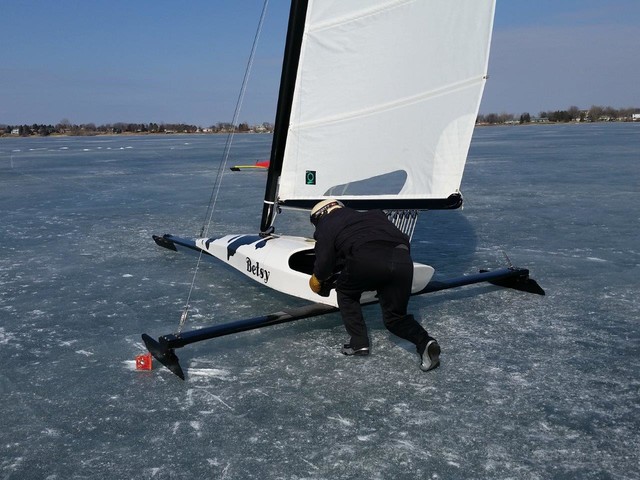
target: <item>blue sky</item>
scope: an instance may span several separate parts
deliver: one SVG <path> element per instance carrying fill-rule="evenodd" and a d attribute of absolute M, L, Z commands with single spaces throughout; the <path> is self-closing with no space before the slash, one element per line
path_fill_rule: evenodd
<path fill-rule="evenodd" d="M 204 126 L 231 120 L 250 48 L 263 4 L 262 0 L 193 0 L 189 2 L 138 0 L 89 1 L 85 0 L 0 0 L 0 124 L 57 123 L 66 118 L 73 123 L 154 122 L 182 122 Z M 640 0 L 498 0 L 490 64 L 490 76 L 481 108 L 481 113 L 529 113 L 567 108 L 573 104 L 584 109 L 594 104 L 617 107 L 640 107 Z M 252 123 L 273 122 L 289 1 L 271 0 L 240 119 Z"/>

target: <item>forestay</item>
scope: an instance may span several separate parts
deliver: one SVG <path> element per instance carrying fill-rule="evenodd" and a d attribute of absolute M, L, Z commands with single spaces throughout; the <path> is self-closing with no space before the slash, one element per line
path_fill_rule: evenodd
<path fill-rule="evenodd" d="M 327 196 L 356 201 L 359 208 L 393 208 L 393 201 L 402 200 L 402 208 L 432 208 L 435 200 L 446 199 L 458 192 L 486 77 L 495 0 L 309 0 L 279 185 L 278 203 L 283 206 L 302 206 Z"/>

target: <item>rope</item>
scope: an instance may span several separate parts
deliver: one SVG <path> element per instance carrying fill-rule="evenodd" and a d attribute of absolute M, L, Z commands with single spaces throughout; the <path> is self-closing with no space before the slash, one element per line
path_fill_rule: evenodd
<path fill-rule="evenodd" d="M 220 190 L 224 172 L 225 172 L 235 132 L 235 127 L 238 120 L 253 63 L 258 42 L 262 29 L 268 5 L 268 0 L 264 0 L 263 6 L 257 29 L 254 38 L 250 54 L 245 71 L 241 88 L 236 104 L 232 122 L 232 128 L 227 137 L 223 153 L 223 157 L 217 172 L 207 210 L 200 233 L 200 237 L 207 237 L 212 220 Z M 194 287 L 202 256 L 202 250 L 200 250 L 196 264 L 188 295 L 180 320 L 176 335 L 179 336 L 187 320 L 190 307 L 190 301 Z"/>

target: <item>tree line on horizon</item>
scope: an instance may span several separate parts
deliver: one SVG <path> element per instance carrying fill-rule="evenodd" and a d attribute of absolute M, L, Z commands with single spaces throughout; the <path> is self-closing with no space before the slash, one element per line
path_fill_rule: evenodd
<path fill-rule="evenodd" d="M 514 114 L 502 113 L 500 114 L 492 113 L 485 115 L 478 115 L 476 124 L 500 124 L 542 122 L 564 123 L 576 121 L 585 122 L 612 121 L 631 121 L 634 114 L 640 113 L 640 108 L 633 108 L 633 107 L 618 109 L 608 106 L 594 106 L 587 110 L 583 110 L 576 106 L 571 106 L 567 110 L 545 111 L 540 112 L 537 117 L 533 117 L 530 113 L 526 112 L 522 114 L 517 119 Z"/>
<path fill-rule="evenodd" d="M 273 133 L 273 125 L 267 122 L 252 126 L 245 122 L 235 126 L 230 123 L 220 122 L 207 128 L 183 123 L 132 123 L 116 122 L 97 126 L 93 123 L 83 124 L 73 124 L 65 119 L 55 125 L 39 124 L 25 125 L 12 125 L 0 124 L 0 135 L 36 136 L 61 135 L 87 136 L 105 134 L 150 134 L 163 133 L 167 134 L 176 133 L 247 133 L 251 132 L 266 133 Z M 476 123 L 480 125 L 521 124 L 536 122 L 564 122 L 631 121 L 634 114 L 640 113 L 640 108 L 628 108 L 616 109 L 612 107 L 594 106 L 587 110 L 581 110 L 576 106 L 572 106 L 565 110 L 561 110 L 546 112 L 540 112 L 536 118 L 525 112 L 516 119 L 516 115 L 508 113 L 491 113 L 478 115 Z"/>
<path fill-rule="evenodd" d="M 176 133 L 227 133 L 232 132 L 243 133 L 252 132 L 269 133 L 273 131 L 273 127 L 270 123 L 266 122 L 256 126 L 251 126 L 245 122 L 235 126 L 230 123 L 220 122 L 207 128 L 183 123 L 128 123 L 120 122 L 95 126 L 95 123 L 81 124 L 73 124 L 66 120 L 64 120 L 55 125 L 47 124 L 0 125 L 0 135 L 39 136 L 60 135 L 87 136 L 105 134 L 152 134 L 163 133 L 167 134 Z"/>

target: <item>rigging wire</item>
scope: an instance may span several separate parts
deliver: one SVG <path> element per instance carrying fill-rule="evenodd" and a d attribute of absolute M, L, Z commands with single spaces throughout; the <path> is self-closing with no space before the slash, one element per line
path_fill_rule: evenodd
<path fill-rule="evenodd" d="M 228 134 L 223 152 L 222 160 L 219 165 L 208 206 L 200 233 L 200 237 L 207 237 L 212 220 L 220 190 L 224 172 L 225 172 L 235 132 L 235 126 L 238 120 L 253 63 L 258 42 L 263 26 L 269 0 L 264 0 L 263 6 L 248 61 L 246 66 L 241 88 L 236 104 L 232 122 L 231 132 Z M 202 250 L 200 250 L 194 272 L 187 298 L 180 320 L 176 335 L 180 335 L 188 316 L 190 308 L 190 302 L 200 264 L 202 257 Z"/>

